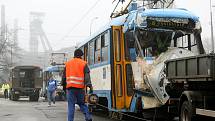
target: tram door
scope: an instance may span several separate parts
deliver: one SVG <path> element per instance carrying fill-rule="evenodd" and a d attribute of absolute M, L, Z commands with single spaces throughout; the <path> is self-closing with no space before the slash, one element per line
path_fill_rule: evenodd
<path fill-rule="evenodd" d="M 126 72 L 125 70 L 126 64 L 124 50 L 124 37 L 122 33 L 122 27 L 120 26 L 113 26 L 112 29 L 113 34 L 112 32 L 113 37 L 112 41 L 113 53 L 113 66 L 112 90 L 112 98 L 113 102 L 112 103 L 112 107 L 116 109 L 122 109 L 129 108 L 130 103 L 130 99 L 127 94 L 126 87 Z"/>

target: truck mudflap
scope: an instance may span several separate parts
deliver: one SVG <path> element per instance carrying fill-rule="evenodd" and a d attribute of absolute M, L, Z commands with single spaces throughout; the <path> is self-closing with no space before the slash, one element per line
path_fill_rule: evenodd
<path fill-rule="evenodd" d="M 207 116 L 211 117 L 215 117 L 215 111 L 213 110 L 208 110 L 204 109 L 196 108 L 196 114 L 199 115 Z"/>

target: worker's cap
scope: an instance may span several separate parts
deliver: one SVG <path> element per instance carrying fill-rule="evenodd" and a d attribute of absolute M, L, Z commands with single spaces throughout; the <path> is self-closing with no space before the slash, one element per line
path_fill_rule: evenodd
<path fill-rule="evenodd" d="M 83 56 L 83 51 L 80 49 L 76 49 L 74 52 L 74 57 L 79 57 Z"/>

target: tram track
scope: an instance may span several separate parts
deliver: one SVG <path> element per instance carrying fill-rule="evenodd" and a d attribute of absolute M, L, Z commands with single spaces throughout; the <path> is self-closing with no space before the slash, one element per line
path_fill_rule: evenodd
<path fill-rule="evenodd" d="M 98 110 L 94 110 L 91 112 L 95 115 L 109 118 L 114 120 L 115 121 L 128 121 L 136 119 L 134 120 L 137 121 L 152 121 L 152 120 L 141 118 L 143 117 L 140 117 L 126 113 L 122 112 L 117 111 L 119 112 L 110 111 Z M 98 104 L 97 105 L 103 108 L 108 110 L 108 107 Z"/>

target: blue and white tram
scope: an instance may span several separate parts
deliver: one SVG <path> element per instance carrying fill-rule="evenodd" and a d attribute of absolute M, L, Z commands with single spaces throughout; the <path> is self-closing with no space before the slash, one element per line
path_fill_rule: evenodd
<path fill-rule="evenodd" d="M 200 33 L 201 33 L 201 28 L 199 18 L 188 11 L 184 9 L 151 9 L 147 10 L 143 9 L 138 9 L 128 12 L 130 13 L 112 19 L 110 23 L 92 36 L 91 36 L 79 46 L 84 52 L 84 58 L 88 63 L 91 70 L 91 76 L 94 92 L 99 98 L 99 104 L 108 107 L 109 111 L 130 112 L 137 112 L 144 111 L 144 109 L 149 109 L 161 107 L 168 103 L 169 97 L 165 89 L 165 86 L 167 82 L 164 72 L 164 62 L 169 59 L 194 55 L 198 53 L 204 53 L 203 45 L 202 45 Z"/>
<path fill-rule="evenodd" d="M 43 95 L 46 99 L 47 97 L 47 89 L 46 91 L 47 86 L 47 82 L 49 79 L 50 75 L 52 75 L 55 80 L 56 78 L 57 82 L 56 98 L 56 100 L 65 100 L 66 98 L 65 94 L 63 90 L 63 87 L 61 85 L 62 76 L 64 68 L 64 65 L 57 65 L 53 66 L 50 66 L 45 69 L 43 73 L 43 86 L 42 97 Z"/>

